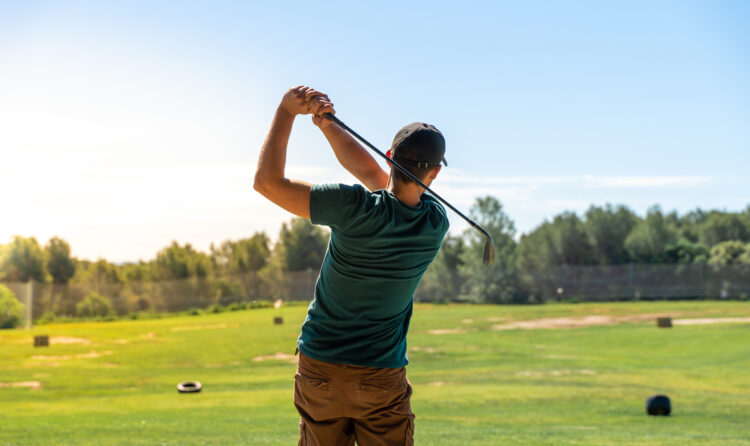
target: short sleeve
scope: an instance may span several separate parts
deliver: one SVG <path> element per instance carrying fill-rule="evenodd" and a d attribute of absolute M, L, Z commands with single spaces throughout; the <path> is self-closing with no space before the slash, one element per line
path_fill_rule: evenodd
<path fill-rule="evenodd" d="M 342 229 L 356 214 L 364 201 L 364 189 L 359 185 L 355 185 L 351 186 L 342 184 L 316 184 L 311 186 L 310 201 L 310 219 L 313 224 L 328 226 L 337 229 Z"/>

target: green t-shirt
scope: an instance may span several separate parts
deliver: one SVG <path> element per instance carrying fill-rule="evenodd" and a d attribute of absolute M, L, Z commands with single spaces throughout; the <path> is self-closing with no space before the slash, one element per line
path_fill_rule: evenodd
<path fill-rule="evenodd" d="M 413 295 L 423 274 L 438 252 L 449 225 L 445 210 L 435 198 L 427 193 L 423 194 L 417 207 L 407 206 L 386 190 L 370 192 L 360 185 L 323 184 L 311 186 L 310 217 L 312 223 L 329 226 L 331 230 L 329 245 L 316 284 L 313 298 L 298 340 L 299 351 L 310 357 L 326 362 L 388 368 L 402 367 L 408 363 L 406 355 L 406 338 L 413 307 Z"/>

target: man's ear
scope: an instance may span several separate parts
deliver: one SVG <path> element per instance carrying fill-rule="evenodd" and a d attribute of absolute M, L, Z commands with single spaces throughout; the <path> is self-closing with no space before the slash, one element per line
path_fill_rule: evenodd
<path fill-rule="evenodd" d="M 441 165 L 437 165 L 437 166 L 430 170 L 430 171 L 428 175 L 431 180 L 434 180 L 440 171 L 442 166 Z"/>
<path fill-rule="evenodd" d="M 392 149 L 388 149 L 386 152 L 386 156 L 389 158 L 391 158 L 392 153 Z M 392 167 L 390 162 L 387 161 L 387 165 L 390 167 Z"/>

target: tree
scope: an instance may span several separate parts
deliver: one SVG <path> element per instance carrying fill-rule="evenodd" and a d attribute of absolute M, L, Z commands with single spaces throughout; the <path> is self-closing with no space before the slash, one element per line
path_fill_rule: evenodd
<path fill-rule="evenodd" d="M 699 242 L 699 228 L 707 218 L 708 214 L 700 209 L 696 209 L 680 217 L 675 226 L 679 238 L 687 240 L 694 243 Z"/>
<path fill-rule="evenodd" d="M 625 206 L 614 206 L 607 204 L 604 208 L 592 206 L 586 212 L 584 225 L 592 251 L 593 263 L 604 265 L 613 265 L 629 263 L 630 259 L 624 245 L 625 240 L 640 219 Z"/>
<path fill-rule="evenodd" d="M 662 256 L 664 262 L 667 263 L 685 264 L 696 263 L 704 263 L 708 261 L 709 257 L 709 250 L 705 245 L 698 243 L 694 243 L 684 238 L 677 241 L 676 243 L 667 245 Z"/>
<path fill-rule="evenodd" d="M 70 255 L 71 250 L 69 244 L 64 240 L 58 237 L 54 237 L 50 239 L 45 247 L 46 255 L 46 264 L 47 270 L 52 278 L 53 284 L 49 307 L 53 312 L 55 308 L 55 299 L 57 288 L 68 283 L 75 273 L 76 269 L 74 260 Z"/>
<path fill-rule="evenodd" d="M 189 243 L 181 246 L 174 240 L 170 246 L 162 250 L 157 254 L 156 263 L 160 278 L 166 279 L 182 279 L 190 277 L 206 278 L 213 270 L 213 265 L 210 258 L 205 254 L 194 249 Z"/>
<path fill-rule="evenodd" d="M 283 223 L 279 236 L 279 240 L 275 249 L 279 249 L 284 267 L 287 271 L 298 271 L 310 268 L 316 270 L 320 268 L 324 257 L 328 242 L 328 235 L 319 227 L 311 224 L 307 219 L 299 218 L 295 218 L 288 223 Z"/>
<path fill-rule="evenodd" d="M 539 271 L 566 264 L 573 265 L 587 265 L 595 262 L 594 248 L 590 242 L 590 237 L 583 222 L 574 213 L 565 212 L 554 217 L 552 222 L 545 222 L 527 235 L 522 236 L 518 251 L 519 259 L 519 265 L 522 269 Z"/>
<path fill-rule="evenodd" d="M 425 273 L 421 281 L 416 296 L 420 301 L 442 302 L 457 301 L 467 279 L 461 273 L 461 268 L 464 264 L 463 253 L 466 249 L 466 245 L 462 237 L 448 235 L 443 241 L 440 251 Z"/>
<path fill-rule="evenodd" d="M 211 246 L 211 255 L 216 267 L 225 273 L 233 275 L 241 282 L 247 298 L 259 298 L 261 283 L 257 273 L 269 264 L 271 258 L 270 241 L 267 235 L 263 232 L 259 232 L 248 238 L 235 241 L 227 240 L 218 247 Z M 229 284 L 224 284 L 222 289 L 229 289 Z"/>
<path fill-rule="evenodd" d="M 471 301 L 493 303 L 504 303 L 517 301 L 519 297 L 516 288 L 516 244 L 513 238 L 515 234 L 514 224 L 503 210 L 501 202 L 491 195 L 483 198 L 478 198 L 470 211 L 470 215 L 476 222 L 487 230 L 493 238 L 495 246 L 495 259 L 492 265 L 483 265 L 482 258 L 486 238 L 473 229 L 467 229 L 466 236 L 468 243 L 459 256 L 460 262 L 459 271 L 466 279 L 462 297 Z"/>
<path fill-rule="evenodd" d="M 71 250 L 69 244 L 63 239 L 56 237 L 52 237 L 48 242 L 45 248 L 47 255 L 47 263 L 46 261 L 47 270 L 52 277 L 53 283 L 60 284 L 66 284 L 72 278 L 75 273 L 75 266 L 74 261 L 70 255 Z"/>
<path fill-rule="evenodd" d="M 121 266 L 120 270 L 124 276 L 125 280 L 129 283 L 135 282 L 140 283 L 152 281 L 156 278 L 156 270 L 154 262 L 145 262 L 141 260 L 137 263 L 127 263 Z"/>
<path fill-rule="evenodd" d="M 711 248 L 710 257 L 708 263 L 721 265 L 742 264 L 750 264 L 750 243 L 744 243 L 740 241 L 732 240 L 719 243 Z"/>
<path fill-rule="evenodd" d="M 6 272 L 4 268 L 6 264 L 6 245 L 0 243 L 0 280 L 4 280 L 5 278 Z"/>
<path fill-rule="evenodd" d="M 18 301 L 12 291 L 0 283 L 0 329 L 14 328 L 20 325 L 22 319 L 24 306 Z"/>
<path fill-rule="evenodd" d="M 271 254 L 269 237 L 264 233 L 256 233 L 251 238 L 239 240 L 233 245 L 229 265 L 229 270 L 234 274 L 238 275 L 242 283 L 248 298 L 259 298 L 261 284 L 257 273 L 269 263 Z"/>
<path fill-rule="evenodd" d="M 665 250 L 668 245 L 676 242 L 677 235 L 674 229 L 669 227 L 659 207 L 655 206 L 650 209 L 645 219 L 637 224 L 625 240 L 625 248 L 632 259 L 637 262 L 644 263 L 660 263 L 664 261 L 664 254 Z"/>
<path fill-rule="evenodd" d="M 593 251 L 583 223 L 574 212 L 565 212 L 554 218 L 552 225 L 555 230 L 554 235 L 554 240 L 556 247 L 556 264 L 583 265 L 588 265 L 593 263 Z"/>
<path fill-rule="evenodd" d="M 0 268 L 5 274 L 5 280 L 25 282 L 32 280 L 40 282 L 44 282 L 46 278 L 45 258 L 45 254 L 35 237 L 26 238 L 19 236 L 14 236 L 10 244 L 5 247 L 5 252 L 3 262 Z"/>
<path fill-rule="evenodd" d="M 104 317 L 109 316 L 112 312 L 112 308 L 109 299 L 95 292 L 91 292 L 85 297 L 83 301 L 79 302 L 76 307 L 76 315 L 79 317 Z"/>
<path fill-rule="evenodd" d="M 750 220 L 742 214 L 736 213 L 729 213 L 713 211 L 708 216 L 700 225 L 698 229 L 699 239 L 705 246 L 713 246 L 721 242 L 733 240 L 744 242 L 750 242 Z"/>

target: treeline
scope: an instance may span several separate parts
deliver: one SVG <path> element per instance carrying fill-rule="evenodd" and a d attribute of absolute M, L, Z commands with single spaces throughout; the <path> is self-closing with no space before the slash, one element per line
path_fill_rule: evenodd
<path fill-rule="evenodd" d="M 471 211 L 472 217 L 492 234 L 496 244 L 496 262 L 490 266 L 481 266 L 482 237 L 471 229 L 461 236 L 447 236 L 437 258 L 426 274 L 418 294 L 419 299 L 425 301 L 462 301 L 496 303 L 520 303 L 545 301 L 552 295 L 551 283 L 563 282 L 565 277 L 549 281 L 549 274 L 539 274 L 557 270 L 563 275 L 566 267 L 601 267 L 634 264 L 647 268 L 651 265 L 750 265 L 750 206 L 740 213 L 695 210 L 686 214 L 665 213 L 658 207 L 652 207 L 643 218 L 624 206 L 591 206 L 581 217 L 573 212 L 564 212 L 545 222 L 516 241 L 514 224 L 504 212 L 501 203 L 491 196 L 477 200 Z M 671 269 L 673 273 L 666 278 L 653 277 L 653 281 L 680 282 L 693 269 L 682 267 Z M 563 290 L 555 288 L 556 293 L 563 294 Z M 651 271 L 659 270 L 654 266 Z"/>
<path fill-rule="evenodd" d="M 550 289 L 558 290 L 557 279 L 542 279 L 539 272 L 561 271 L 560 267 L 576 266 L 657 265 L 725 265 L 750 264 L 750 208 L 738 213 L 696 210 L 683 215 L 662 212 L 658 207 L 651 208 L 643 218 L 624 206 L 592 206 L 582 215 L 566 211 L 517 239 L 514 224 L 495 197 L 478 198 L 469 214 L 493 235 L 496 249 L 495 263 L 489 266 L 482 264 L 483 237 L 471 228 L 462 234 L 447 236 L 440 252 L 426 273 L 415 296 L 420 301 L 452 302 L 513 303 L 541 302 L 554 296 Z M 118 265 L 103 259 L 92 261 L 73 258 L 67 241 L 56 237 L 42 245 L 34 238 L 14 237 L 5 245 L 0 245 L 0 280 L 8 285 L 35 281 L 33 317 L 98 317 L 146 312 L 170 312 L 284 299 L 309 299 L 328 241 L 328 232 L 302 218 L 283 224 L 275 245 L 264 232 L 245 239 L 226 241 L 203 252 L 175 242 L 161 250 L 152 260 Z"/>
<path fill-rule="evenodd" d="M 327 232 L 303 219 L 296 219 L 282 225 L 277 241 L 274 245 L 263 231 L 241 240 L 228 240 L 218 245 L 211 245 L 209 252 L 201 252 L 189 244 L 181 245 L 175 242 L 159 251 L 153 259 L 135 263 L 115 264 L 104 259 L 92 261 L 72 257 L 70 245 L 63 239 L 55 237 L 42 246 L 35 238 L 16 236 L 6 245 L 0 245 L 0 281 L 12 288 L 28 281 L 34 281 L 34 318 L 75 317 L 104 317 L 149 312 L 169 312 L 244 304 L 262 300 L 269 301 L 290 296 L 311 285 L 321 264 L 328 242 Z"/>

